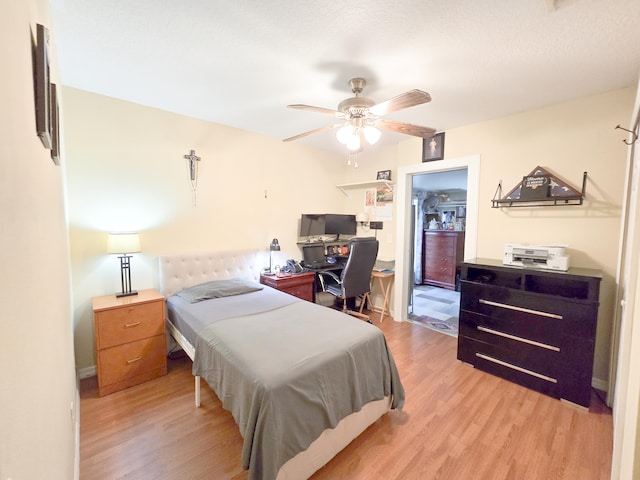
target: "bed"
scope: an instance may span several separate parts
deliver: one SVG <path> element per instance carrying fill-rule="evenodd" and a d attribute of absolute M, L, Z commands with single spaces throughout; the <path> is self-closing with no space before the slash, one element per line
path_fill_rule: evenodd
<path fill-rule="evenodd" d="M 243 438 L 242 465 L 248 471 L 248 480 L 280 480 L 308 478 L 389 409 L 401 409 L 404 402 L 404 392 L 393 358 L 382 333 L 377 327 L 340 312 L 305 301 L 258 283 L 260 270 L 265 260 L 260 252 L 234 251 L 202 254 L 160 256 L 160 288 L 167 298 L 167 327 L 171 335 L 193 361 L 196 405 L 200 405 L 200 377 L 204 378 L 222 402 L 223 407 L 231 412 Z M 216 296 L 230 285 L 232 294 L 199 301 L 203 290 Z"/>

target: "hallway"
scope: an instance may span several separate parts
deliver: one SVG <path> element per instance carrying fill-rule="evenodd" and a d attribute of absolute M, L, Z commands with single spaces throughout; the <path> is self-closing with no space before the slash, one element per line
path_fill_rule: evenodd
<path fill-rule="evenodd" d="M 413 309 L 410 308 L 409 321 L 445 334 L 457 337 L 458 331 L 458 321 L 460 296 L 459 292 L 427 285 L 415 285 L 413 291 Z"/>

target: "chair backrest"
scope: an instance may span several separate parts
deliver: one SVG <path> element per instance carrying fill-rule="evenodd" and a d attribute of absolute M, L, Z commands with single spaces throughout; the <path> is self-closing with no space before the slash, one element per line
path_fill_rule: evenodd
<path fill-rule="evenodd" d="M 356 237 L 349 240 L 349 257 L 341 275 L 343 294 L 345 298 L 355 297 L 361 295 L 370 291 L 371 275 L 378 253 L 379 244 L 376 238 L 370 237 Z"/>

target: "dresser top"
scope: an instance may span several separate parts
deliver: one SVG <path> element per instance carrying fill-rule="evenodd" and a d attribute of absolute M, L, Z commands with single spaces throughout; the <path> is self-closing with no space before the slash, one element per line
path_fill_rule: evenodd
<path fill-rule="evenodd" d="M 568 271 L 564 271 L 549 269 L 524 267 L 509 265 L 504 265 L 501 260 L 482 258 L 476 258 L 463 261 L 466 264 L 476 266 L 486 266 L 494 268 L 500 268 L 510 270 L 517 270 L 539 274 L 554 274 L 595 278 L 598 279 L 602 279 L 603 275 L 601 270 L 575 267 L 570 267 Z"/>
<path fill-rule="evenodd" d="M 92 309 L 95 311 L 105 310 L 122 307 L 128 305 L 133 305 L 151 302 L 155 301 L 164 300 L 164 297 L 161 293 L 154 289 L 138 290 L 138 294 L 124 297 L 118 297 L 114 294 L 103 296 L 94 297 L 91 299 L 92 305 Z"/>

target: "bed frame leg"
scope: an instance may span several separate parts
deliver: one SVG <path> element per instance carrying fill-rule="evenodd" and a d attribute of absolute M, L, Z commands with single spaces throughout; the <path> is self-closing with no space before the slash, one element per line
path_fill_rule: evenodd
<path fill-rule="evenodd" d="M 196 407 L 199 407 L 201 402 L 200 399 L 200 376 L 195 376 L 195 403 Z"/>

